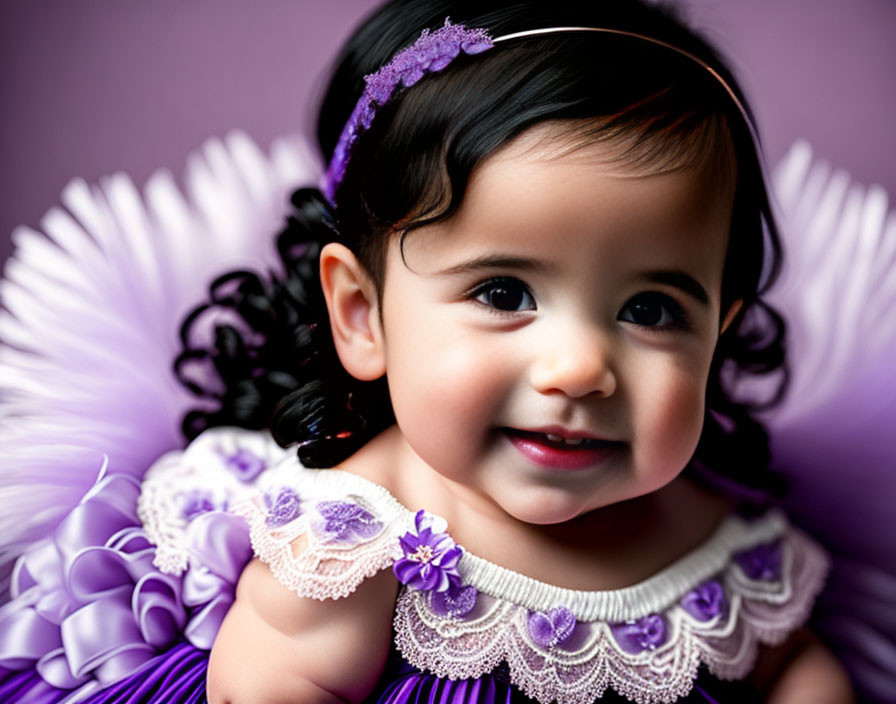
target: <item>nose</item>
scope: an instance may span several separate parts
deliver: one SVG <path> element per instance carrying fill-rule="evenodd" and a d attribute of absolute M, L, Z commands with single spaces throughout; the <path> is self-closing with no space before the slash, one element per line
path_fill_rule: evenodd
<path fill-rule="evenodd" d="M 530 379 L 533 388 L 541 393 L 559 392 L 574 398 L 580 398 L 593 394 L 600 396 L 611 396 L 615 391 L 617 382 L 611 359 L 610 343 L 593 329 L 581 330 L 571 324 L 562 326 L 559 330 L 543 331 L 539 346 L 539 350 L 531 364 Z"/>

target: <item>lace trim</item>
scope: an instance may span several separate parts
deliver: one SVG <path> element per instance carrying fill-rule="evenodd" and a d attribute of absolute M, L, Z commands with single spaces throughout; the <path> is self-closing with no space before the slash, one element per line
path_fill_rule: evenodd
<path fill-rule="evenodd" d="M 529 610 L 543 610 L 562 603 L 580 621 L 622 621 L 639 618 L 663 610 L 699 583 L 723 569 L 734 552 L 770 540 L 783 534 L 787 527 L 787 520 L 780 512 L 772 511 L 752 523 L 733 515 L 726 517 L 711 537 L 700 546 L 657 574 L 638 584 L 616 590 L 582 591 L 557 587 L 512 571 L 468 553 L 461 558 L 460 567 L 465 583 L 475 586 L 478 591 L 515 603 Z"/>
<path fill-rule="evenodd" d="M 202 433 L 184 451 L 173 451 L 164 455 L 146 471 L 136 509 L 149 539 L 157 546 L 154 564 L 163 572 L 180 576 L 187 568 L 190 556 L 186 532 L 192 519 L 201 514 L 213 511 L 229 511 L 234 503 L 256 491 L 264 484 L 271 468 L 285 461 L 303 472 L 292 452 L 278 446 L 267 432 L 258 432 L 235 428 L 213 428 Z"/>
<path fill-rule="evenodd" d="M 303 470 L 301 475 L 281 476 L 279 485 L 295 492 L 307 509 L 286 521 L 272 520 L 272 508 L 263 495 L 254 495 L 234 506 L 234 512 L 248 520 L 252 545 L 256 555 L 268 564 L 276 579 L 299 596 L 322 600 L 343 598 L 350 594 L 367 578 L 392 565 L 402 554 L 398 538 L 413 527 L 413 515 L 382 487 L 357 476 L 338 470 Z M 333 514 L 341 509 L 345 515 L 352 514 L 354 518 L 339 517 L 329 518 L 320 512 L 324 506 Z M 357 530 L 343 529 L 354 521 L 361 521 Z"/>
<path fill-rule="evenodd" d="M 255 555 L 269 564 L 275 577 L 299 596 L 326 599 L 342 598 L 353 592 L 363 580 L 390 566 L 401 554 L 398 538 L 413 526 L 413 515 L 382 487 L 357 476 L 338 470 L 314 470 L 303 468 L 291 450 L 280 449 L 267 432 L 254 432 L 236 428 L 213 428 L 201 434 L 183 451 L 170 452 L 158 460 L 146 473 L 138 503 L 138 514 L 150 540 L 157 545 L 154 563 L 164 573 L 181 575 L 190 563 L 189 522 L 199 514 L 214 511 L 229 512 L 246 519 Z"/>
<path fill-rule="evenodd" d="M 434 593 L 403 589 L 397 602 L 394 621 L 396 646 L 411 665 L 451 679 L 479 678 L 505 660 L 509 666 L 511 681 L 530 697 L 543 704 L 590 704 L 609 687 L 640 704 L 674 701 L 690 692 L 701 661 L 720 679 L 742 678 L 753 668 L 759 643 L 775 645 L 805 621 L 829 567 L 827 557 L 813 542 L 793 528 L 780 539 L 782 577 L 775 580 L 749 578 L 738 562 L 732 560 L 714 577 L 724 591 L 724 602 L 718 613 L 707 620 L 694 615 L 682 599 L 641 620 L 618 624 L 601 620 L 553 620 L 562 638 L 547 639 L 537 623 L 562 613 L 562 607 L 539 613 L 518 604 L 483 593 L 478 594 L 474 607 L 462 615 L 446 613 L 443 602 L 437 602 Z M 637 645 L 633 648 L 627 630 L 635 632 Z"/>

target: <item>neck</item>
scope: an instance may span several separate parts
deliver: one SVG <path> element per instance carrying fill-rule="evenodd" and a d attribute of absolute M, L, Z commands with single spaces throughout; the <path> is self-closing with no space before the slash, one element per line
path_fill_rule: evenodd
<path fill-rule="evenodd" d="M 727 513 L 727 504 L 680 477 L 655 492 L 590 511 L 565 522 L 553 524 L 534 524 L 516 519 L 493 500 L 439 474 L 412 451 L 395 425 L 374 438 L 340 467 L 384 486 L 409 510 L 425 509 L 444 518 L 454 540 L 468 551 L 490 561 L 542 581 L 576 589 L 615 589 L 642 581 L 705 540 Z"/>
<path fill-rule="evenodd" d="M 395 452 L 386 453 L 396 458 L 392 480 L 393 493 L 409 508 L 424 508 L 445 518 L 453 533 L 480 534 L 496 545 L 524 544 L 536 541 L 552 549 L 618 551 L 628 544 L 636 543 L 649 538 L 675 514 L 675 509 L 687 501 L 685 496 L 690 490 L 681 478 L 656 491 L 624 501 L 598 508 L 560 523 L 540 524 L 524 521 L 507 512 L 495 499 L 475 489 L 444 476 L 424 462 L 404 440 L 396 425 L 383 434 L 383 441 L 394 443 Z M 461 535 L 454 536 L 461 543 Z"/>

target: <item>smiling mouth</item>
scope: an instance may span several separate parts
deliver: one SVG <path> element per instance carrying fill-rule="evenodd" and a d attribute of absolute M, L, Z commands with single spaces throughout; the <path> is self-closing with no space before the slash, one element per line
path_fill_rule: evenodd
<path fill-rule="evenodd" d="M 581 469 L 597 465 L 624 445 L 624 443 L 589 437 L 568 437 L 546 432 L 528 431 L 505 427 L 500 430 L 522 455 L 539 466 L 556 469 Z"/>
<path fill-rule="evenodd" d="M 574 437 L 569 437 L 547 433 L 542 433 L 531 430 L 520 430 L 516 428 L 501 428 L 502 432 L 531 440 L 564 449 L 583 449 L 621 445 L 623 443 L 613 440 L 607 440 L 582 436 Z"/>

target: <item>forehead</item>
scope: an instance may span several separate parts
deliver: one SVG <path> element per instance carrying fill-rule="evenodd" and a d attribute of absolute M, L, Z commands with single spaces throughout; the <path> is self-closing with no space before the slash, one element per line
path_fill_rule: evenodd
<path fill-rule="evenodd" d="M 525 133 L 485 160 L 472 174 L 461 207 L 450 220 L 421 229 L 421 242 L 433 257 L 481 256 L 499 248 L 511 254 L 549 260 L 578 252 L 582 262 L 612 262 L 619 266 L 666 266 L 687 267 L 702 275 L 712 288 L 719 282 L 727 244 L 733 198 L 733 185 L 708 166 L 661 170 L 630 167 L 619 159 L 620 145 L 602 143 L 581 145 L 571 142 L 567 134 L 545 125 Z"/>

